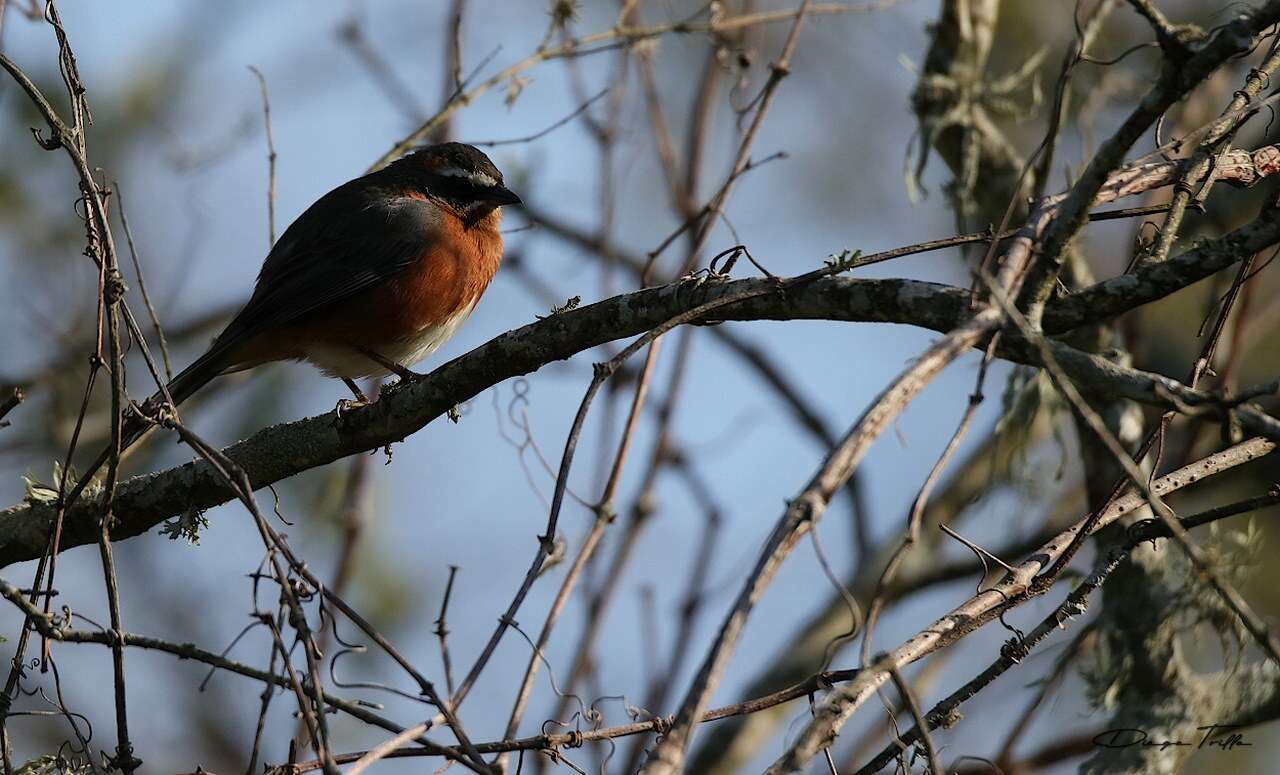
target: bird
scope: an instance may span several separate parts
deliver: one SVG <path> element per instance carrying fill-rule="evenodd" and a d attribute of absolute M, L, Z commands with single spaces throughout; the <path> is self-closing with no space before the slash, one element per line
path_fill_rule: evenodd
<path fill-rule="evenodd" d="M 275 361 L 306 361 L 346 383 L 359 401 L 367 401 L 354 380 L 395 374 L 405 379 L 417 376 L 408 369 L 435 351 L 465 322 L 496 273 L 502 260 L 501 207 L 520 203 L 488 156 L 474 146 L 452 142 L 427 146 L 406 155 L 383 168 L 338 186 L 311 205 L 287 228 L 265 258 L 250 299 L 215 338 L 209 349 L 168 383 L 167 391 L 174 404 L 181 403 L 216 377 Z"/>
<path fill-rule="evenodd" d="M 142 406 L 148 416 L 171 401 L 174 408 L 217 377 L 276 361 L 305 361 L 344 381 L 359 403 L 369 402 L 354 380 L 392 375 L 411 380 L 419 376 L 408 369 L 445 343 L 468 318 L 498 270 L 504 252 L 500 227 L 502 207 L 522 203 L 486 154 L 471 145 L 453 142 L 420 147 L 378 170 L 346 182 L 315 201 L 285 230 L 266 256 L 249 299 L 201 355 Z M 152 423 L 131 414 L 121 434 L 121 451 L 141 438 Z M 88 472 L 96 471 L 111 455 L 107 449 Z"/>

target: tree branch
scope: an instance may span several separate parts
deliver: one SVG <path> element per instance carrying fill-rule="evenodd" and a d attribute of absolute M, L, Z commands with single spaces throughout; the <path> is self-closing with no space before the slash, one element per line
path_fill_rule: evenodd
<path fill-rule="evenodd" d="M 499 383 L 612 340 L 638 335 L 699 304 L 774 281 L 747 279 L 727 282 L 684 281 L 619 296 L 550 317 L 505 334 L 430 373 L 420 381 L 390 389 L 377 403 L 338 414 L 333 412 L 266 428 L 225 450 L 225 454 L 247 473 L 254 488 L 259 488 L 344 457 L 404 440 L 452 407 Z M 968 291 L 948 285 L 903 279 L 869 280 L 840 277 L 822 277 L 792 286 L 784 293 L 771 293 L 718 309 L 708 320 L 816 319 L 910 324 L 945 333 L 967 313 Z M 121 482 L 117 489 L 113 541 L 140 535 L 173 515 L 216 506 L 235 497 L 205 462 L 195 462 Z M 1183 387 L 1172 380 L 1131 369 L 1065 347 L 1055 352 L 1068 374 L 1088 385 L 1170 409 L 1169 398 L 1158 393 Z M 54 514 L 53 503 L 34 498 L 0 512 L 0 567 L 42 556 Z M 1109 282 L 1146 289 L 1130 300 L 1115 288 L 1096 291 L 1110 298 L 1105 314 L 1117 314 L 1196 280 L 1192 259 L 1181 257 Z M 96 542 L 94 500 L 83 499 L 66 514 L 61 546 L 67 548 Z M 1046 317 L 1056 326 L 1090 322 L 1083 305 L 1076 307 L 1072 298 L 1052 307 Z M 1009 335 L 997 354 L 1023 362 L 1036 363 L 1036 355 Z M 1204 394 L 1181 393 L 1184 399 L 1205 400 Z"/>
<path fill-rule="evenodd" d="M 791 746 L 767 771 L 771 775 L 796 771 L 831 742 L 849 717 L 890 678 L 890 667 L 901 668 L 957 641 L 993 619 L 1005 610 L 1047 590 L 1047 585 L 1036 585 L 1037 575 L 1050 566 L 1085 524 L 1086 520 L 1081 520 L 1046 544 L 1017 566 L 997 584 L 972 597 L 917 633 L 863 671 L 851 682 L 834 690 L 818 707 L 813 718 Z M 1275 443 L 1256 437 L 1159 478 L 1151 486 L 1151 491 L 1161 496 L 1271 453 L 1276 447 Z M 1131 493 L 1116 500 L 1093 524 L 1093 533 L 1146 503 L 1139 493 Z"/>

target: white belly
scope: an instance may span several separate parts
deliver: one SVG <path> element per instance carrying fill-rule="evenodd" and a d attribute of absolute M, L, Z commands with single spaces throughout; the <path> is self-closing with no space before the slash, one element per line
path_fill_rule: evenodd
<path fill-rule="evenodd" d="M 354 347 L 333 343 L 307 345 L 304 351 L 304 359 L 317 367 L 328 376 L 348 379 L 379 378 L 389 376 L 392 372 Z M 441 324 L 424 328 L 412 337 L 384 343 L 373 349 L 383 358 L 406 368 L 410 368 L 425 358 L 450 339 L 467 318 L 474 308 L 474 303 Z"/>

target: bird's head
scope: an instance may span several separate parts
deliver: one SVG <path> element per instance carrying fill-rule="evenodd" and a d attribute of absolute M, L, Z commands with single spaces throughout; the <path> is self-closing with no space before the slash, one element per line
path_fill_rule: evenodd
<path fill-rule="evenodd" d="M 399 160 L 396 165 L 409 171 L 422 182 L 425 193 L 450 205 L 469 222 L 477 221 L 502 205 L 521 203 L 520 197 L 505 187 L 502 174 L 484 153 L 471 145 L 451 142 L 423 147 Z"/>

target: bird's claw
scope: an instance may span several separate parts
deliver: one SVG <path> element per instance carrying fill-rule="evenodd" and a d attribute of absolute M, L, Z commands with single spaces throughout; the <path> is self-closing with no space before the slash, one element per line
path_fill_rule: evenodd
<path fill-rule="evenodd" d="M 368 406 L 371 402 L 366 399 L 350 399 L 344 398 L 337 401 L 334 409 L 337 421 L 341 421 L 346 413 L 352 410 Z"/>

